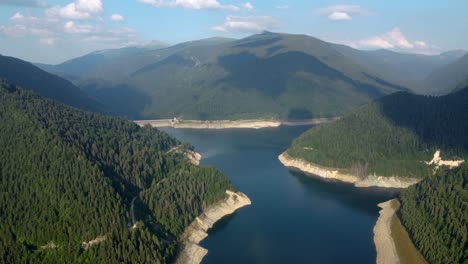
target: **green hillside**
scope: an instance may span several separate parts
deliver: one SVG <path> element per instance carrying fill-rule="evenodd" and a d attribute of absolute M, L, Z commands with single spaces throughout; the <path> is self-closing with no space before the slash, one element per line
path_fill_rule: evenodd
<path fill-rule="evenodd" d="M 431 176 L 419 183 L 403 191 L 401 195 L 402 206 L 400 210 L 400 218 L 411 236 L 414 243 L 419 250 L 430 263 L 438 264 L 453 263 L 468 263 L 468 165 L 464 164 L 461 168 L 456 169 L 452 171 L 446 170 L 439 171 L 435 176 Z"/>
<path fill-rule="evenodd" d="M 457 89 L 460 89 L 460 84 L 468 79 L 468 54 L 458 60 L 441 68 L 441 69 L 436 70 L 429 75 L 425 81 L 425 85 L 426 85 L 431 89 L 433 94 L 440 95 L 447 94 Z"/>
<path fill-rule="evenodd" d="M 134 57 L 146 52 L 160 49 L 166 47 L 166 45 L 158 41 L 154 41 L 148 45 L 140 46 L 133 46 L 115 49 L 111 49 L 95 51 L 80 57 L 75 58 L 56 65 L 41 64 L 39 63 L 35 64 L 42 69 L 53 73 L 73 81 L 78 81 L 85 76 L 89 76 L 98 71 L 100 67 L 110 65 L 122 59 L 123 58 Z"/>
<path fill-rule="evenodd" d="M 430 55 L 403 53 L 383 49 L 377 50 L 370 50 L 370 51 L 354 49 L 350 47 L 342 45 L 335 45 L 335 48 L 344 55 L 365 68 L 374 70 L 378 76 L 391 82 L 397 84 L 410 88 L 414 92 L 420 94 L 426 94 L 430 95 L 434 92 L 428 85 L 424 83 L 425 79 L 432 73 L 439 70 L 456 61 L 465 55 L 467 51 L 461 50 L 454 50 L 435 55 Z"/>
<path fill-rule="evenodd" d="M 96 66 L 92 72 L 80 76 L 75 82 L 84 90 L 104 103 L 108 109 L 120 115 L 137 119 L 167 118 L 176 116 L 187 119 L 232 119 L 265 118 L 297 119 L 339 116 L 358 106 L 380 97 L 406 88 L 392 84 L 377 76 L 373 71 L 363 67 L 336 50 L 334 45 L 309 36 L 265 32 L 238 40 L 215 38 L 188 42 L 165 48 L 120 57 Z M 79 67 L 79 59 L 74 59 L 75 67 Z"/>
<path fill-rule="evenodd" d="M 105 111 L 102 105 L 97 101 L 90 97 L 78 87 L 74 86 L 71 82 L 44 71 L 28 62 L 15 58 L 0 55 L 0 79 L 5 79 L 26 89 L 31 90 L 41 95 L 64 103 L 71 106 L 85 110 L 100 112 L 104 112 Z"/>
<path fill-rule="evenodd" d="M 142 128 L 131 122 L 125 120 L 77 110 L 45 98 L 2 81 L 0 89 L 0 263 L 170 263 L 177 250 L 177 241 L 184 229 L 207 206 L 223 198 L 226 190 L 234 188 L 226 177 L 215 169 L 195 166 L 189 163 L 183 155 L 169 150 L 175 146 L 188 147 L 164 133 L 148 127 Z M 131 202 L 135 198 L 136 228 L 129 228 L 133 225 L 130 210 Z M 86 249 L 81 243 L 101 237 L 102 241 Z"/>
<path fill-rule="evenodd" d="M 468 157 L 468 138 L 465 133 L 468 129 L 468 87 L 456 93 L 442 97 L 429 97 L 404 93 L 396 93 L 385 97 L 370 104 L 360 108 L 336 122 L 312 128 L 295 140 L 287 151 L 290 156 L 300 158 L 319 165 L 344 169 L 367 164 L 369 173 L 387 176 L 396 175 L 404 177 L 422 177 L 430 174 L 432 169 L 423 162 L 431 160 L 436 150 L 441 149 L 443 159 L 455 159 Z"/>
<path fill-rule="evenodd" d="M 149 101 L 142 114 L 144 118 L 180 116 L 187 119 L 227 119 L 268 118 L 297 119 L 338 116 L 373 99 L 392 92 L 405 89 L 371 77 L 364 73 L 361 68 L 331 48 L 329 44 L 308 36 L 270 33 L 267 32 L 230 43 L 218 51 L 206 46 L 188 51 L 184 50 L 174 54 L 161 61 L 143 68 L 133 74 L 131 80 L 153 100 Z M 202 56 L 198 54 L 209 54 L 212 56 Z"/>

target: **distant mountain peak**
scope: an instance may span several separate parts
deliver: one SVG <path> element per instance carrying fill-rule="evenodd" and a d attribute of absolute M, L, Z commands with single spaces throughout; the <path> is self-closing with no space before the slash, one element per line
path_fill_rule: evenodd
<path fill-rule="evenodd" d="M 170 45 L 165 42 L 158 40 L 152 40 L 146 44 L 142 45 L 142 47 L 149 48 L 160 48 L 169 46 Z"/>

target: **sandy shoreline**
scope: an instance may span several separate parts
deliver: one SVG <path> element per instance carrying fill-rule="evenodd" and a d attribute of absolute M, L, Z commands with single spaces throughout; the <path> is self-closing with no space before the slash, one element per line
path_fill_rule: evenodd
<path fill-rule="evenodd" d="M 428 263 L 414 245 L 405 228 L 397 215 L 401 205 L 399 199 L 393 199 L 379 204 L 377 206 L 381 208 L 379 217 L 373 229 L 374 235 L 374 242 L 377 254 L 376 261 L 377 264 L 424 264 Z"/>
<path fill-rule="evenodd" d="M 422 180 L 418 178 L 406 178 L 395 176 L 388 177 L 375 175 L 369 175 L 363 179 L 357 177 L 349 173 L 337 169 L 324 167 L 307 162 L 303 160 L 290 157 L 285 151 L 278 158 L 283 165 L 289 168 L 301 171 L 301 172 L 327 179 L 336 180 L 353 184 L 357 187 L 372 187 L 395 188 L 406 188 Z"/>
<path fill-rule="evenodd" d="M 393 264 L 402 263 L 396 249 L 396 245 L 391 231 L 391 221 L 399 207 L 399 203 L 397 199 L 393 199 L 383 203 L 378 204 L 378 206 L 383 209 L 379 211 L 380 215 L 373 230 L 374 234 L 374 243 L 376 247 L 377 254 L 376 263 L 379 264 Z"/>
<path fill-rule="evenodd" d="M 232 128 L 253 129 L 267 128 L 283 126 L 296 126 L 313 125 L 331 122 L 336 120 L 339 118 L 316 118 L 312 119 L 295 121 L 281 120 L 260 120 L 262 119 L 254 120 L 205 120 L 178 120 L 174 121 L 173 119 L 145 120 L 134 120 L 135 123 L 141 126 L 148 125 L 155 127 L 189 128 L 194 129 L 228 129 Z"/>
<path fill-rule="evenodd" d="M 200 246 L 199 243 L 208 236 L 207 231 L 218 221 L 222 218 L 233 213 L 243 207 L 251 204 L 250 199 L 244 194 L 240 192 L 233 192 L 226 189 L 226 198 L 223 200 L 209 207 L 188 226 L 182 235 L 180 240 L 182 245 L 182 250 L 177 257 L 176 263 L 181 264 L 199 264 L 208 252 L 208 250 Z"/>

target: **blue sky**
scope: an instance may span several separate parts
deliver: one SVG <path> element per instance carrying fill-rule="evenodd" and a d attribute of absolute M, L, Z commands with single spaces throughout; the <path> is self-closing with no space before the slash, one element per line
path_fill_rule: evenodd
<path fill-rule="evenodd" d="M 362 49 L 372 49 L 385 48 L 403 52 L 433 54 L 454 49 L 468 49 L 468 0 L 409 0 L 323 1 L 301 0 L 294 1 L 278 0 L 263 1 L 257 0 L 63 0 L 0 0 L 0 53 L 36 62 L 57 63 L 98 49 L 113 48 L 131 45 L 141 45 L 152 40 L 158 40 L 169 44 L 215 36 L 222 36 L 240 38 L 266 30 L 278 32 L 307 34 L 330 42 L 341 43 Z"/>

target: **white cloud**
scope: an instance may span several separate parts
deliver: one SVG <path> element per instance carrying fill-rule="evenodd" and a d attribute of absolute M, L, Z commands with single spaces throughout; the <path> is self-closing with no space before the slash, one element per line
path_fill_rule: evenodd
<path fill-rule="evenodd" d="M 179 7 L 198 10 L 205 9 L 218 9 L 225 10 L 238 11 L 240 8 L 234 5 L 224 5 L 216 0 L 138 0 L 139 2 L 157 7 Z"/>
<path fill-rule="evenodd" d="M 71 3 L 70 3 L 63 7 L 59 6 L 52 7 L 47 10 L 47 14 L 50 16 L 60 17 L 66 19 L 90 19 L 93 15 L 103 12 L 103 7 L 102 0 L 77 0 Z"/>
<path fill-rule="evenodd" d="M 0 35 L 4 35 L 10 37 L 21 37 L 31 35 L 33 36 L 46 37 L 54 34 L 53 33 L 50 28 L 53 27 L 53 23 L 57 20 L 49 19 L 42 19 L 38 17 L 32 16 L 26 16 L 18 12 L 9 19 L 15 24 L 8 25 L 4 25 L 0 26 Z"/>
<path fill-rule="evenodd" d="M 69 21 L 64 24 L 64 30 L 66 33 L 75 34 L 84 34 L 91 33 L 95 31 L 95 29 L 93 26 L 89 25 L 78 25 L 74 23 L 76 22 L 70 21 Z"/>
<path fill-rule="evenodd" d="M 3 35 L 11 37 L 19 37 L 23 36 L 27 34 L 28 30 L 25 25 L 16 24 L 15 25 L 7 26 L 0 26 L 0 31 L 1 35 Z"/>
<path fill-rule="evenodd" d="M 9 19 L 14 20 L 20 20 L 24 18 L 24 14 L 23 16 L 22 14 L 18 12 L 16 13 Z"/>
<path fill-rule="evenodd" d="M 360 47 L 368 47 L 381 48 L 388 49 L 396 47 L 389 41 L 384 38 L 380 37 L 372 37 L 359 41 L 357 46 Z"/>
<path fill-rule="evenodd" d="M 59 6 L 48 9 L 47 12 L 50 16 L 56 16 L 67 19 L 87 19 L 91 17 L 91 14 L 87 12 L 82 12 L 77 9 L 75 3 L 71 3 L 63 7 L 59 7 Z"/>
<path fill-rule="evenodd" d="M 45 1 L 43 0 L 0 0 L 0 5 L 22 6 L 33 7 L 45 7 L 46 5 Z"/>
<path fill-rule="evenodd" d="M 343 20 L 351 20 L 352 18 L 348 13 L 342 12 L 333 12 L 327 17 L 331 20 L 336 20 L 334 21 Z"/>
<path fill-rule="evenodd" d="M 10 19 L 0 24 L 0 35 L 1 43 L 7 43 L 21 47 L 28 45 L 41 45 L 42 53 L 37 53 L 31 52 L 28 59 L 35 61 L 54 61 L 54 63 L 70 58 L 70 56 L 77 56 L 87 52 L 104 49 L 115 48 L 141 43 L 138 33 L 134 30 L 127 27 L 123 27 L 118 23 L 112 23 L 107 19 L 103 19 L 104 9 L 101 0 L 97 1 L 68 0 L 63 6 L 57 6 L 39 10 L 31 16 L 24 12 L 12 13 Z M 25 52 L 19 50 L 17 55 L 19 56 Z M 65 8 L 72 3 L 68 10 Z M 43 55 L 49 52 L 48 56 Z"/>
<path fill-rule="evenodd" d="M 255 10 L 254 9 L 254 8 L 253 4 L 249 3 L 251 2 L 247 2 L 243 4 L 243 7 L 249 11 Z"/>
<path fill-rule="evenodd" d="M 386 33 L 357 40 L 344 39 L 338 40 L 334 39 L 329 39 L 327 40 L 335 43 L 339 43 L 350 46 L 354 48 L 361 49 L 389 49 L 391 50 L 407 52 L 423 54 L 436 54 L 440 53 L 441 49 L 422 40 L 417 40 L 413 41 L 408 38 L 397 26 L 390 31 Z M 323 37 L 326 39 L 328 37 Z"/>
<path fill-rule="evenodd" d="M 0 38 L 15 38 L 20 42 L 22 37 L 26 41 L 34 40 L 43 45 L 67 45 L 64 43 L 72 43 L 76 46 L 81 46 L 96 49 L 119 47 L 132 43 L 136 43 L 138 38 L 136 32 L 132 29 L 125 27 L 110 27 L 106 25 L 104 20 L 100 19 L 99 15 L 93 16 L 89 13 L 93 20 L 87 20 L 86 24 L 73 19 L 64 20 L 60 13 L 54 13 L 55 11 L 59 12 L 59 9 L 54 8 L 53 12 L 49 9 L 44 11 L 43 15 L 35 16 L 28 16 L 19 12 L 10 17 L 10 25 L 0 25 Z M 83 8 L 89 11 L 100 13 L 99 5 L 90 5 Z M 79 3 L 76 2 L 70 4 Z"/>
<path fill-rule="evenodd" d="M 374 13 L 368 11 L 360 6 L 358 5 L 334 5 L 315 10 L 315 14 L 322 16 L 326 16 L 331 20 L 337 21 L 340 20 L 351 20 L 353 17 L 358 16 L 366 16 L 371 15 Z"/>
<path fill-rule="evenodd" d="M 414 46 L 413 44 L 408 41 L 406 37 L 401 31 L 399 28 L 394 28 L 393 30 L 387 33 L 388 38 L 393 41 L 394 45 L 401 48 L 413 48 Z"/>
<path fill-rule="evenodd" d="M 213 30 L 224 32 L 240 32 L 255 33 L 274 28 L 278 25 L 278 21 L 274 18 L 269 16 L 227 16 L 224 23 L 218 26 L 212 27 Z"/>
<path fill-rule="evenodd" d="M 428 46 L 426 43 L 427 42 L 422 41 L 418 40 L 420 41 L 415 41 L 414 43 L 416 46 L 424 48 Z"/>
<path fill-rule="evenodd" d="M 103 11 L 103 5 L 102 0 L 77 0 L 76 2 L 75 0 L 77 10 L 82 11 L 80 12 L 98 13 Z"/>
<path fill-rule="evenodd" d="M 358 46 L 366 47 L 381 48 L 385 48 L 387 49 L 392 48 L 396 48 L 409 49 L 414 48 L 415 44 L 411 43 L 401 31 L 398 27 L 397 27 L 382 35 L 370 37 L 359 41 Z"/>
<path fill-rule="evenodd" d="M 110 17 L 111 20 L 117 22 L 119 22 L 124 21 L 124 17 L 122 15 L 118 14 L 112 14 Z"/>
<path fill-rule="evenodd" d="M 288 5 L 279 5 L 274 7 L 277 9 L 284 10 L 286 10 L 290 8 L 290 6 Z"/>

